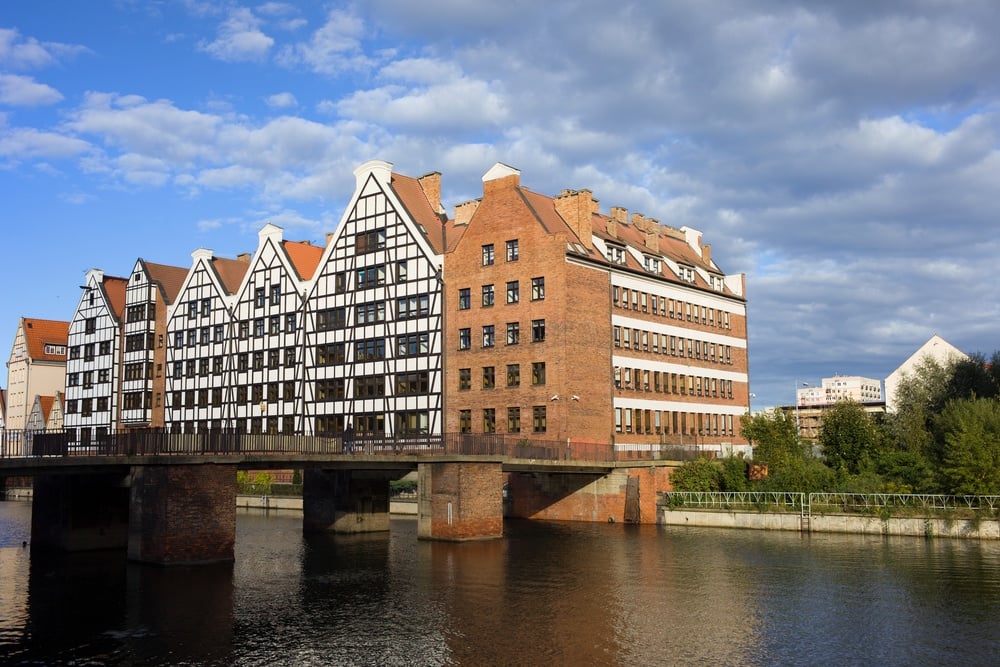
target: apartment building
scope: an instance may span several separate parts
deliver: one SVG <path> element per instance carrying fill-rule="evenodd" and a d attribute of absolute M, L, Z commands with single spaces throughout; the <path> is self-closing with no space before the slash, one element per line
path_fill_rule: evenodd
<path fill-rule="evenodd" d="M 483 198 L 457 206 L 444 264 L 447 287 L 446 330 L 447 430 L 471 433 L 508 433 L 531 439 L 614 441 L 620 445 L 686 444 L 716 447 L 741 443 L 738 418 L 748 409 L 746 310 L 743 275 L 725 275 L 712 259 L 710 246 L 702 244 L 701 233 L 689 228 L 675 229 L 617 207 L 602 216 L 590 190 L 565 191 L 557 197 L 542 196 L 520 185 L 520 171 L 498 163 L 483 176 Z"/>
<path fill-rule="evenodd" d="M 392 172 L 392 164 L 374 159 L 355 169 L 356 189 L 335 232 L 331 235 L 306 301 L 305 388 L 306 433 L 339 434 L 350 424 L 359 435 L 441 434 L 443 427 L 443 305 L 442 254 L 445 242 L 446 217 L 440 207 L 440 174 L 432 173 L 417 179 Z"/>
<path fill-rule="evenodd" d="M 101 269 L 91 269 L 87 273 L 82 293 L 68 330 L 64 427 L 74 431 L 74 439 L 84 445 L 117 430 L 121 341 L 121 322 L 124 312 L 127 279 L 106 275 Z"/>
<path fill-rule="evenodd" d="M 166 370 L 166 327 L 168 308 L 173 305 L 188 272 L 186 268 L 153 263 L 139 258 L 134 265 L 126 288 L 124 321 L 119 426 L 123 429 L 163 428 L 164 424 Z"/>
<path fill-rule="evenodd" d="M 5 427 L 10 431 L 21 431 L 26 429 L 28 418 L 36 395 L 52 395 L 65 389 L 69 322 L 21 317 L 7 365 L 8 371 Z"/>
<path fill-rule="evenodd" d="M 846 376 L 836 375 L 829 378 L 823 378 L 820 386 L 806 386 L 797 388 L 797 406 L 804 407 L 826 406 L 832 405 L 841 400 L 847 400 L 863 404 L 882 402 L 881 380 L 856 376 Z"/>

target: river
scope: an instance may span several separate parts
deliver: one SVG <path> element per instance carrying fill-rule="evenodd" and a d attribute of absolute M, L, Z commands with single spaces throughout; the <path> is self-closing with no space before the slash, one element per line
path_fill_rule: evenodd
<path fill-rule="evenodd" d="M 942 539 L 890 538 L 608 524 L 507 522 L 503 540 L 457 544 L 417 541 L 415 519 L 393 519 L 390 533 L 360 536 L 302 536 L 299 516 L 240 512 L 237 523 L 236 561 L 231 565 L 163 568 L 126 563 L 123 553 L 76 554 L 52 560 L 32 559 L 22 542 L 30 539 L 30 504 L 0 501 L 0 664 L 57 665 L 893 665 L 991 665 L 1000 661 L 1000 543 Z"/>

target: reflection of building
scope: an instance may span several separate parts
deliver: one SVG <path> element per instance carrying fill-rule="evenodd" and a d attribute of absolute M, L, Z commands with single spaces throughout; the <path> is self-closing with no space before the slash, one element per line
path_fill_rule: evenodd
<path fill-rule="evenodd" d="M 5 417 L 7 430 L 24 430 L 36 395 L 51 396 L 64 390 L 66 362 L 67 341 L 69 322 L 25 318 L 21 317 L 8 363 L 7 410 Z"/>
<path fill-rule="evenodd" d="M 881 384 L 879 380 L 857 376 L 846 376 L 836 375 L 830 378 L 823 378 L 821 386 L 805 386 L 797 389 L 797 406 L 803 407 L 832 405 L 840 400 L 847 400 L 862 404 L 882 401 Z"/>
<path fill-rule="evenodd" d="M 895 412 L 895 395 L 901 381 L 906 375 L 911 373 L 923 362 L 928 359 L 935 361 L 942 365 L 947 364 L 954 360 L 967 358 L 966 354 L 935 334 L 885 379 L 885 396 L 886 408 L 888 412 Z"/>

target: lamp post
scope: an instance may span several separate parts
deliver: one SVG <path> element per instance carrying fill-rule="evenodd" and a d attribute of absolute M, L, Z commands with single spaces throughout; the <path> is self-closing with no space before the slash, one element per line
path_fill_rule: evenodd
<path fill-rule="evenodd" d="M 796 381 L 794 394 L 795 402 L 795 418 L 797 439 L 801 440 L 801 431 L 799 411 L 799 405 L 800 403 L 798 393 L 799 386 L 808 387 L 809 383 L 806 382 Z"/>

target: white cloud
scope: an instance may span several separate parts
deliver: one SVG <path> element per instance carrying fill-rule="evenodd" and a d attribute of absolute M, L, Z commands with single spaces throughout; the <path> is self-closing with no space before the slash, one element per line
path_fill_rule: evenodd
<path fill-rule="evenodd" d="M 217 39 L 212 42 L 202 45 L 202 49 L 220 60 L 228 62 L 259 61 L 266 59 L 275 40 L 260 30 L 260 20 L 248 9 L 242 7 L 231 10 L 228 18 L 220 25 Z"/>
<path fill-rule="evenodd" d="M 11 106 L 39 106 L 53 104 L 62 100 L 63 96 L 55 89 L 48 85 L 35 82 L 33 78 L 18 75 L 0 74 L 0 104 L 5 104 Z"/>
<path fill-rule="evenodd" d="M 361 42 L 365 32 L 365 26 L 359 17 L 342 10 L 334 9 L 327 15 L 325 24 L 313 34 L 308 41 L 285 47 L 278 57 L 278 61 L 289 67 L 304 65 L 313 71 L 325 74 L 331 74 L 368 67 L 372 64 L 371 58 L 363 53 Z"/>
<path fill-rule="evenodd" d="M 0 157 L 11 159 L 39 158 L 44 159 L 59 159 L 73 157 L 86 153 L 91 149 L 91 145 L 85 141 L 52 132 L 39 131 L 33 128 L 14 128 L 0 134 Z"/>
<path fill-rule="evenodd" d="M 89 51 L 86 47 L 55 42 L 41 42 L 34 38 L 22 38 L 18 30 L 9 28 L 0 28 L 0 62 L 6 68 L 17 70 L 37 69 L 54 65 Z"/>
<path fill-rule="evenodd" d="M 287 108 L 297 106 L 297 101 L 294 95 L 288 92 L 277 93 L 266 98 L 266 103 L 273 108 Z"/>

